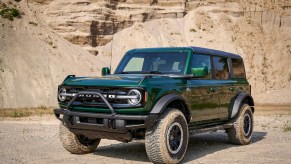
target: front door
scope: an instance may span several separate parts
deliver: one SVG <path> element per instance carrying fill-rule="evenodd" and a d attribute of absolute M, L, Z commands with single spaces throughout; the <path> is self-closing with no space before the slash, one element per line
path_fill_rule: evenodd
<path fill-rule="evenodd" d="M 217 119 L 218 109 L 219 105 L 218 96 L 215 85 L 215 82 L 212 80 L 189 80 L 190 91 L 191 99 L 191 107 L 192 121 L 196 122 L 203 121 L 213 120 Z"/>
<path fill-rule="evenodd" d="M 191 110 L 192 122 L 208 121 L 217 119 L 217 115 L 218 111 L 219 103 L 217 91 L 217 85 L 215 81 L 211 79 L 213 78 L 212 72 L 211 57 L 207 55 L 194 54 L 192 58 L 191 68 L 191 72 L 196 77 L 188 80 L 186 94 L 187 92 L 187 99 L 190 100 L 190 106 Z"/>

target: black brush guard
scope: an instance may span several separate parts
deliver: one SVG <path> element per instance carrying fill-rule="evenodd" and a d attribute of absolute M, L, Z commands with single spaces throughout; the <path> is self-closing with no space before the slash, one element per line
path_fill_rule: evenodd
<path fill-rule="evenodd" d="M 102 138 L 118 140 L 124 142 L 128 142 L 132 140 L 132 136 L 131 132 L 134 130 L 141 129 L 153 126 L 159 115 L 148 114 L 150 115 L 125 115 L 117 114 L 113 107 L 101 93 L 95 92 L 79 92 L 72 98 L 65 109 L 62 108 L 58 109 L 54 109 L 54 113 L 56 117 L 72 132 L 76 134 L 83 135 L 89 138 L 93 139 L 98 138 Z M 101 98 L 111 112 L 111 114 L 92 113 L 86 112 L 82 112 L 72 111 L 71 107 L 80 95 L 89 95 L 96 96 L 96 98 Z"/>

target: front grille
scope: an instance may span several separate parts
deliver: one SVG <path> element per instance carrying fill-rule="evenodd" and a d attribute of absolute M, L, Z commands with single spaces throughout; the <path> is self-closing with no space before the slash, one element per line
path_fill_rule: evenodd
<path fill-rule="evenodd" d="M 120 99 L 116 98 L 117 96 L 122 95 L 127 95 L 128 91 L 132 89 L 130 88 L 99 88 L 79 87 L 66 87 L 66 90 L 68 94 L 75 94 L 82 91 L 95 92 L 101 93 L 108 101 L 113 107 L 118 108 L 126 108 L 130 107 L 130 106 L 127 99 Z M 71 105 L 74 107 L 78 106 L 89 107 L 108 108 L 107 106 L 100 97 L 96 96 L 94 96 L 84 95 L 77 98 L 75 102 Z M 64 102 L 68 104 L 73 97 L 74 96 L 67 96 Z M 144 94 L 144 90 L 140 90 L 142 94 Z M 133 107 L 137 107 L 139 106 L 135 106 Z M 143 103 L 142 101 L 141 104 Z"/>

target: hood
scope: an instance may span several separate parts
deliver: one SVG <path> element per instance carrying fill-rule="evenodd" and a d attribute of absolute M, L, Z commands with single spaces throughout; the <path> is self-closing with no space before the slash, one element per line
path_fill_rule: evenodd
<path fill-rule="evenodd" d="M 101 77 L 71 77 L 67 79 L 63 82 L 63 85 L 68 86 L 107 86 L 114 87 L 116 86 L 121 87 L 125 86 L 129 87 L 134 86 L 138 86 L 139 82 L 143 79 L 145 75 L 140 75 L 133 74 L 129 75 L 109 75 Z"/>

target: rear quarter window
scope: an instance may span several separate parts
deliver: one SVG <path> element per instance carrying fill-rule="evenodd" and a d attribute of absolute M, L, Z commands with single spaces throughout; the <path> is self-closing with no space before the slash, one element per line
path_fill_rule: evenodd
<path fill-rule="evenodd" d="M 213 57 L 214 64 L 215 70 L 215 75 L 216 79 L 223 80 L 229 79 L 229 75 L 228 58 L 226 57 Z"/>
<path fill-rule="evenodd" d="M 244 64 L 242 59 L 231 59 L 232 63 L 233 74 L 233 78 L 245 78 L 245 73 Z"/>

